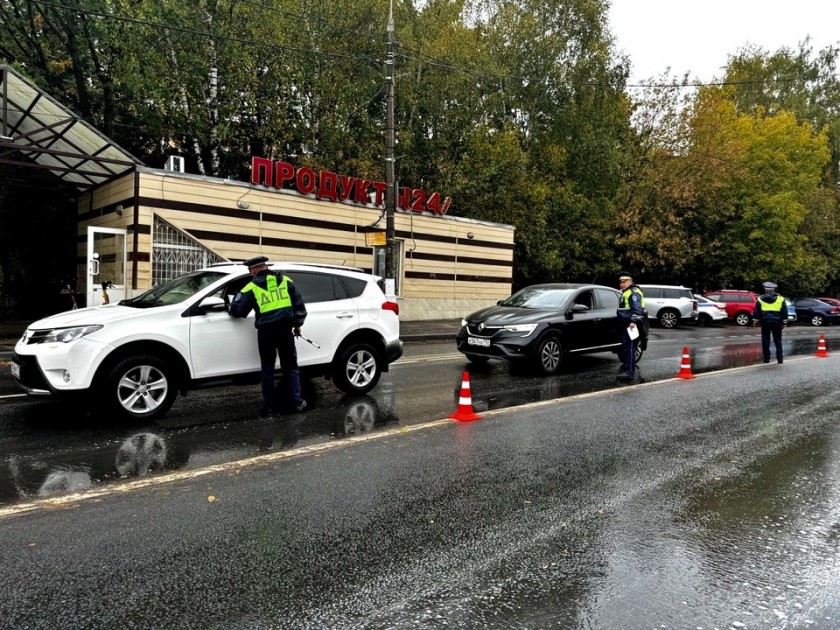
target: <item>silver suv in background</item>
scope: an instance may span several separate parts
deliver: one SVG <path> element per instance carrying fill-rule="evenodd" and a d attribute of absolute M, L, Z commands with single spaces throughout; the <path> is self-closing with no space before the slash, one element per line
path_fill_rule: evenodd
<path fill-rule="evenodd" d="M 697 321 L 699 308 L 692 289 L 683 286 L 642 284 L 638 287 L 643 291 L 645 304 L 649 317 L 655 320 L 664 328 L 674 328 L 682 321 Z"/>

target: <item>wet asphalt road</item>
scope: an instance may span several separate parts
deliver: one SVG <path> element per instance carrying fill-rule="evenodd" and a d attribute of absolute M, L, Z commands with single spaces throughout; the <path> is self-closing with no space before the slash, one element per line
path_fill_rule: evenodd
<path fill-rule="evenodd" d="M 0 363 L 0 505 L 91 488 L 105 483 L 168 471 L 189 470 L 255 456 L 267 448 L 286 449 L 342 439 L 391 427 L 412 425 L 449 416 L 457 407 L 463 370 L 470 371 L 473 406 L 480 412 L 618 387 L 614 377 L 617 359 L 609 352 L 574 358 L 560 375 L 545 378 L 497 361 L 486 366 L 470 366 L 451 343 L 407 344 L 405 355 L 367 397 L 346 397 L 321 378 L 303 384 L 312 410 L 289 422 L 262 422 L 255 416 L 261 399 L 258 386 L 196 391 L 178 399 L 168 414 L 159 422 L 127 424 L 93 416 L 71 405 L 22 397 L 9 381 L 9 363 Z M 640 367 L 646 381 L 669 379 L 679 371 L 684 346 L 689 348 L 694 373 L 757 364 L 762 360 L 757 329 L 726 326 L 703 328 L 687 326 L 673 330 L 653 329 L 651 343 Z M 819 334 L 826 334 L 829 350 L 840 347 L 840 327 L 793 326 L 785 332 L 785 350 L 788 356 L 814 355 Z"/>
<path fill-rule="evenodd" d="M 6 399 L 1 406 L 4 444 L 35 443 L 5 461 L 23 488 L 39 447 L 48 470 L 52 450 L 76 452 L 83 441 L 94 443 L 136 484 L 166 479 L 161 474 L 135 478 L 171 458 L 178 435 L 227 434 L 207 449 L 187 447 L 184 465 L 169 467 L 173 480 L 132 488 L 112 483 L 94 485 L 102 496 L 37 503 L 31 494 L 7 502 L 0 526 L 0 627 L 285 628 L 715 628 L 837 628 L 840 613 L 838 555 L 840 540 L 840 439 L 836 379 L 839 357 L 814 359 L 814 330 L 796 327 L 787 337 L 789 359 L 784 366 L 756 365 L 755 344 L 721 332 L 701 345 L 709 331 L 661 331 L 644 360 L 645 385 L 574 397 L 576 392 L 613 387 L 611 356 L 584 358 L 575 371 L 549 380 L 511 373 L 501 365 L 472 372 L 474 399 L 485 419 L 468 425 L 449 422 L 464 363 L 424 349 L 382 381 L 376 396 L 349 403 L 318 389 L 324 415 L 267 424 L 245 418 L 199 424 L 176 412 L 171 426 L 133 427 L 129 432 L 85 425 L 81 418 L 62 428 L 37 405 Z M 697 380 L 664 381 L 680 368 L 674 345 L 691 344 Z M 555 394 L 567 399 L 503 412 L 511 401 L 541 400 Z M 410 402 L 400 388 L 419 381 Z M 233 464 L 234 455 L 263 457 Z M 215 464 L 219 470 L 204 475 L 203 464 Z M 209 395 L 217 408 L 225 396 Z M 745 368 L 711 373 L 734 364 Z"/>

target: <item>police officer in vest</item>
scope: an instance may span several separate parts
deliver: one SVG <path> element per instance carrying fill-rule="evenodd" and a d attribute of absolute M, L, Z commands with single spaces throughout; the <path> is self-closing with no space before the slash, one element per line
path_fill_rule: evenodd
<path fill-rule="evenodd" d="M 646 316 L 643 293 L 634 282 L 632 276 L 629 272 L 623 271 L 619 273 L 619 284 L 621 292 L 617 314 L 623 325 L 622 348 L 622 363 L 617 379 L 622 380 L 633 381 L 638 380 L 638 372 L 636 364 L 636 356 L 644 326 Z"/>
<path fill-rule="evenodd" d="M 764 363 L 769 363 L 771 357 L 770 346 L 771 333 L 776 351 L 776 357 L 779 364 L 783 364 L 782 329 L 788 319 L 787 305 L 784 298 L 775 292 L 777 285 L 772 282 L 764 282 L 762 286 L 766 292 L 756 300 L 753 315 L 754 323 L 759 322 L 761 326 L 762 346 Z"/>
<path fill-rule="evenodd" d="M 248 260 L 244 263 L 252 274 L 252 279 L 234 298 L 229 307 L 229 314 L 234 317 L 244 318 L 254 309 L 262 376 L 262 391 L 264 406 L 261 415 L 272 416 L 278 412 L 274 378 L 276 358 L 279 357 L 292 410 L 301 413 L 308 405 L 302 398 L 295 342 L 307 314 L 302 297 L 290 279 L 281 272 L 271 271 L 266 264 L 269 259 L 265 256 L 259 256 Z"/>

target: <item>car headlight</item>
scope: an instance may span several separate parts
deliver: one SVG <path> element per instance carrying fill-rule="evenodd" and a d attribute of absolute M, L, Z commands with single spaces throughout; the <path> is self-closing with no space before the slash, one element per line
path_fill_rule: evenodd
<path fill-rule="evenodd" d="M 40 341 L 40 343 L 51 343 L 56 342 L 67 343 L 76 340 L 101 329 L 104 325 L 90 325 L 88 326 L 81 326 L 68 328 L 54 329 L 49 331 Z"/>
<path fill-rule="evenodd" d="M 467 326 L 468 322 L 466 318 L 465 318 L 461 320 L 461 327 L 463 327 Z"/>
<path fill-rule="evenodd" d="M 532 324 L 508 325 L 503 328 L 506 332 L 521 333 L 521 337 L 526 337 L 530 335 L 537 328 L 538 324 Z"/>

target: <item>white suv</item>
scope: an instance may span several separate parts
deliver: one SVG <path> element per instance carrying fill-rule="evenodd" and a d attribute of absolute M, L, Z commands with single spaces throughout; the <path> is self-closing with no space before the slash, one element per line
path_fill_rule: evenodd
<path fill-rule="evenodd" d="M 30 395 L 90 394 L 103 405 L 127 418 L 150 419 L 163 415 L 173 402 L 178 392 L 200 387 L 259 382 L 260 366 L 253 312 L 245 319 L 233 319 L 226 311 L 226 303 L 252 278 L 245 265 L 225 262 L 192 272 L 157 286 L 141 295 L 114 304 L 64 312 L 33 322 L 16 344 L 12 360 L 12 377 Z M 286 273 L 300 291 L 309 312 L 301 331 L 309 341 L 297 338 L 298 361 L 302 374 L 327 376 L 344 392 L 362 394 L 371 390 L 388 367 L 402 355 L 397 302 L 387 300 L 374 276 L 346 267 L 297 263 L 268 263 L 271 268 Z"/>
<path fill-rule="evenodd" d="M 682 286 L 660 285 L 638 285 L 644 296 L 645 304 L 649 317 L 656 320 L 664 328 L 674 328 L 683 320 L 696 321 L 699 309 L 698 304 L 691 289 Z"/>

